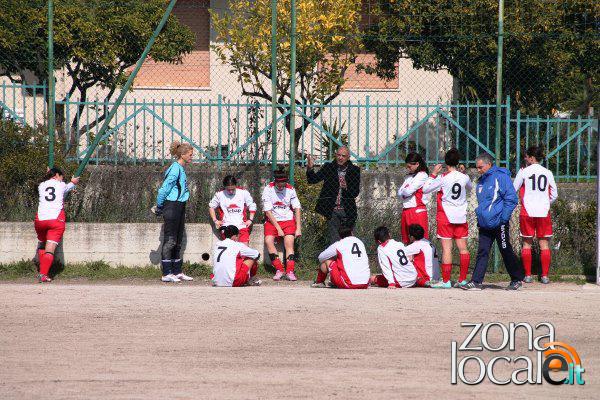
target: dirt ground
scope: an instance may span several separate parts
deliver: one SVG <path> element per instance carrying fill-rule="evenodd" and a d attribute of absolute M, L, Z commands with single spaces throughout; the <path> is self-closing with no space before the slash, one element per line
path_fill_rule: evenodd
<path fill-rule="evenodd" d="M 310 288 L 306 282 L 237 289 L 213 288 L 203 283 L 168 285 L 156 283 L 90 283 L 57 281 L 49 285 L 22 283 L 0 283 L 0 399 L 280 399 L 284 398 L 305 399 L 439 398 L 489 399 L 519 396 L 526 398 L 599 398 L 600 389 L 600 288 L 594 285 L 556 284 L 545 286 L 536 283 L 517 293 L 490 287 L 481 292 L 421 289 L 348 291 Z M 551 322 L 556 329 L 556 339 L 574 346 L 582 359 L 584 386 L 518 385 L 495 386 L 487 381 L 479 385 L 451 384 L 451 340 L 462 341 L 470 331 L 459 324 L 463 322 Z M 527 352 L 485 354 L 484 358 Z M 499 369 L 500 375 L 509 376 L 511 370 Z M 524 338 L 517 338 L 517 345 L 525 346 Z"/>

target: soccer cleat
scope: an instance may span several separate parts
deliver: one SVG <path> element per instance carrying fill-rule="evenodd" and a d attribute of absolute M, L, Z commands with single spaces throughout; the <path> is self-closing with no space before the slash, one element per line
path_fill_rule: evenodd
<path fill-rule="evenodd" d="M 424 283 L 424 287 L 431 288 L 432 286 L 432 284 L 430 280 L 429 280 Z"/>
<path fill-rule="evenodd" d="M 291 271 L 286 274 L 288 280 L 291 281 L 297 281 L 297 277 L 295 275 L 293 271 Z"/>
<path fill-rule="evenodd" d="M 457 281 L 454 285 L 453 287 L 456 288 L 461 288 L 467 284 L 469 282 L 465 280 L 461 281 Z"/>
<path fill-rule="evenodd" d="M 280 281 L 283 276 L 285 275 L 283 271 L 279 270 L 278 269 L 276 273 L 273 277 L 273 280 L 278 281 Z"/>
<path fill-rule="evenodd" d="M 533 281 L 533 280 L 532 276 L 528 275 L 524 277 L 523 282 L 526 283 L 532 283 Z"/>
<path fill-rule="evenodd" d="M 549 277 L 545 276 L 542 276 L 541 279 L 541 283 L 544 284 L 549 284 L 550 282 Z"/>
<path fill-rule="evenodd" d="M 506 290 L 517 290 L 522 287 L 522 282 L 520 281 L 511 281 L 507 287 L 506 286 Z"/>
<path fill-rule="evenodd" d="M 324 282 L 316 283 L 318 282 L 314 282 L 311 284 L 311 288 L 327 288 L 327 286 Z"/>
<path fill-rule="evenodd" d="M 170 282 L 177 283 L 182 281 L 176 276 L 172 274 L 169 274 L 165 276 L 162 276 L 161 281 L 164 282 Z"/>
<path fill-rule="evenodd" d="M 482 284 L 477 283 L 472 281 L 468 282 L 468 283 L 461 287 L 461 289 L 471 291 L 480 291 L 483 289 Z"/>
<path fill-rule="evenodd" d="M 52 279 L 46 275 L 44 274 L 40 274 L 38 278 L 40 283 L 47 283 L 52 282 Z"/>
<path fill-rule="evenodd" d="M 452 288 L 451 280 L 446 282 L 440 281 L 440 282 L 432 284 L 431 283 L 431 288 L 440 289 L 448 289 Z"/>
<path fill-rule="evenodd" d="M 263 282 L 259 279 L 251 278 L 248 283 L 247 285 L 250 286 L 260 286 L 262 283 Z"/>
<path fill-rule="evenodd" d="M 337 287 L 332 281 L 328 281 L 327 283 L 327 287 L 330 288 L 338 289 L 337 288 Z"/>
<path fill-rule="evenodd" d="M 195 279 L 192 277 L 188 276 L 183 273 L 180 273 L 175 276 L 182 281 L 192 281 Z"/>

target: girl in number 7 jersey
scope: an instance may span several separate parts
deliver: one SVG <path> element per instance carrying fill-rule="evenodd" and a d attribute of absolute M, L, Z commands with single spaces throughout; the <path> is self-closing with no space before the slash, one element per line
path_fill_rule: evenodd
<path fill-rule="evenodd" d="M 38 209 L 35 219 L 34 225 L 38 239 L 39 277 L 39 282 L 51 282 L 52 279 L 48 276 L 49 271 L 54 259 L 54 255 L 57 245 L 62 239 L 66 225 L 65 213 L 63 208 L 65 195 L 79 182 L 79 178 L 73 177 L 68 185 L 63 181 L 64 173 L 58 168 L 55 167 L 48 170 L 44 177 L 44 181 L 38 186 L 39 202 Z"/>

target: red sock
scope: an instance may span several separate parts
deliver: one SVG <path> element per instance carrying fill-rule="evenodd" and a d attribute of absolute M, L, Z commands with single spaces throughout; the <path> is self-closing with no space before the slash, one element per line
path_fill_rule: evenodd
<path fill-rule="evenodd" d="M 531 248 L 523 248 L 521 254 L 522 258 L 522 262 L 526 277 L 531 275 L 532 261 L 532 255 Z"/>
<path fill-rule="evenodd" d="M 252 277 L 256 276 L 258 268 L 258 264 L 255 262 L 252 266 L 250 270 L 250 277 Z"/>
<path fill-rule="evenodd" d="M 37 252 L 38 257 L 38 261 L 40 264 L 41 266 L 41 261 L 43 256 L 45 253 L 45 249 L 41 248 L 43 249 L 38 249 Z"/>
<path fill-rule="evenodd" d="M 272 262 L 273 268 L 274 266 L 276 270 L 280 271 L 284 271 L 284 267 L 280 259 L 279 258 L 275 258 Z"/>
<path fill-rule="evenodd" d="M 317 277 L 315 283 L 323 283 L 325 280 L 327 276 L 327 274 L 319 269 L 318 272 Z"/>
<path fill-rule="evenodd" d="M 542 276 L 548 276 L 551 260 L 551 253 L 550 249 L 544 249 L 546 250 L 541 250 L 540 254 L 542 271 Z"/>
<path fill-rule="evenodd" d="M 289 258 L 286 262 L 286 271 L 287 273 L 292 272 L 294 272 L 295 266 L 295 260 L 291 260 Z"/>
<path fill-rule="evenodd" d="M 444 282 L 448 282 L 449 281 L 451 276 L 452 264 L 441 264 L 442 273 L 442 277 Z"/>
<path fill-rule="evenodd" d="M 460 265 L 459 282 L 466 280 L 470 263 L 470 256 L 469 252 L 464 254 L 460 254 Z"/>
<path fill-rule="evenodd" d="M 54 259 L 54 255 L 53 253 L 45 252 L 45 253 L 40 260 L 40 274 L 47 275 L 52 264 Z"/>

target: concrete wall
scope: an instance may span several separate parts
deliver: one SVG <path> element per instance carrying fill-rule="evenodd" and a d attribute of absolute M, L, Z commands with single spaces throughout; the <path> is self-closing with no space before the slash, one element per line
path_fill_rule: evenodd
<path fill-rule="evenodd" d="M 121 265 L 132 267 L 152 265 L 158 266 L 161 260 L 162 232 L 162 224 L 156 223 L 68 223 L 66 231 L 57 256 L 61 262 L 74 263 L 96 261 L 104 261 L 114 266 Z M 37 238 L 31 222 L 3 222 L 0 226 L 0 263 L 6 263 L 35 258 Z M 218 238 L 209 224 L 187 224 L 183 244 L 184 260 L 194 263 L 207 263 L 201 258 L 205 254 L 212 256 L 212 246 Z M 257 225 L 252 231 L 250 246 L 259 250 L 263 255 L 263 225 Z"/>

